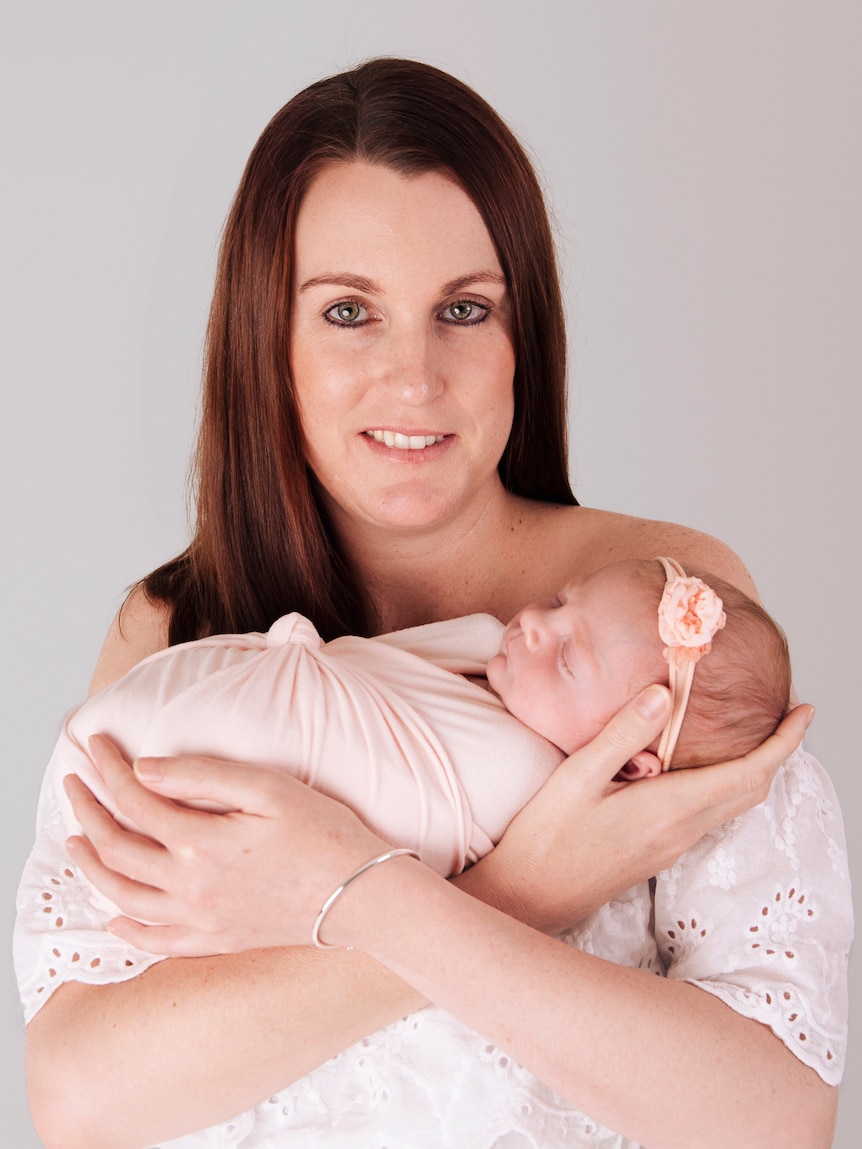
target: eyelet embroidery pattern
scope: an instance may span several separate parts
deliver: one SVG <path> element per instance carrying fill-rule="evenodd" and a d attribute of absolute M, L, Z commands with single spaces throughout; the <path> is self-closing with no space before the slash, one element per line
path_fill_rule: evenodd
<path fill-rule="evenodd" d="M 656 900 L 656 934 L 671 977 L 680 977 L 721 998 L 736 1011 L 766 1024 L 802 1060 L 831 1084 L 839 1083 L 846 1042 L 846 962 L 853 930 L 841 826 L 828 779 L 804 752 L 796 752 L 780 771 L 768 801 L 703 839 L 669 871 L 660 875 Z"/>
<path fill-rule="evenodd" d="M 786 803 L 784 815 L 779 826 L 770 807 L 765 810 L 774 827 L 774 847 L 779 852 L 785 854 L 794 870 L 798 870 L 800 862 L 797 846 L 797 825 L 799 811 L 804 807 L 809 807 L 815 811 L 817 827 L 826 844 L 826 852 L 831 862 L 834 873 L 844 881 L 848 881 L 848 872 L 846 848 L 836 837 L 833 831 L 843 838 L 843 828 L 834 802 L 825 792 L 816 774 L 805 768 L 806 760 L 803 751 L 797 750 L 788 760 L 782 769 L 781 778 L 785 789 Z"/>
<path fill-rule="evenodd" d="M 599 956 L 607 956 L 611 951 L 615 962 L 635 968 L 644 969 L 664 977 L 665 969 L 651 925 L 653 910 L 653 891 L 651 882 L 641 882 L 560 935 L 560 940 L 585 952 Z"/>
<path fill-rule="evenodd" d="M 781 962 L 792 963 L 796 961 L 796 938 L 801 925 L 814 925 L 817 915 L 815 907 L 806 894 L 794 886 L 784 889 L 777 889 L 770 901 L 762 905 L 755 921 L 748 928 L 750 936 L 749 946 L 755 957 L 765 963 Z"/>
<path fill-rule="evenodd" d="M 772 897 L 761 906 L 755 920 L 748 927 L 747 960 L 736 960 L 739 968 L 759 963 L 765 966 L 774 966 L 786 972 L 787 980 L 782 984 L 769 986 L 761 991 L 755 1008 L 761 1019 L 786 1040 L 807 1063 L 809 1051 L 817 1049 L 817 1055 L 828 1065 L 835 1062 L 838 1045 L 820 1026 L 808 996 L 796 985 L 800 938 L 807 933 L 817 935 L 818 909 L 805 892 L 792 885 L 776 889 Z"/>
<path fill-rule="evenodd" d="M 812 1039 L 816 1040 L 821 1036 L 813 1030 L 810 1006 L 806 997 L 789 986 L 777 993 L 765 992 L 764 999 L 767 1007 L 773 1007 L 781 1016 L 783 1028 L 792 1034 L 800 1046 Z M 828 1062 L 834 1059 L 833 1051 L 827 1047 L 824 1054 Z"/>
<path fill-rule="evenodd" d="M 696 982 L 701 988 L 719 997 L 738 1011 L 765 1024 L 805 1063 L 817 1069 L 821 1076 L 836 1085 L 840 1080 L 840 1066 L 845 1055 L 846 1031 L 842 1036 L 827 1032 L 820 1023 L 818 1012 L 807 995 L 789 982 L 782 986 L 755 991 L 721 983 Z"/>
<path fill-rule="evenodd" d="M 660 879 L 664 895 L 672 903 L 677 900 L 681 886 L 688 884 L 692 869 L 705 863 L 710 885 L 725 890 L 731 889 L 737 882 L 737 865 L 734 844 L 737 833 L 745 831 L 744 823 L 740 829 L 740 819 L 738 818 L 708 833 L 693 847 L 667 869 L 661 872 Z"/>
<path fill-rule="evenodd" d="M 710 884 L 726 891 L 730 890 L 737 884 L 736 857 L 722 847 L 718 847 L 707 863 Z"/>
<path fill-rule="evenodd" d="M 43 935 L 42 960 L 34 969 L 35 981 L 32 991 L 38 1000 L 47 999 L 57 986 L 68 980 L 82 981 L 98 984 L 105 980 L 102 964 L 112 969 L 114 974 L 109 980 L 123 980 L 134 976 L 153 963 L 156 955 L 146 955 L 138 951 L 124 951 L 122 956 L 117 955 L 110 943 L 93 945 L 95 939 L 101 940 L 101 921 L 98 933 L 94 933 L 92 920 L 96 916 L 88 902 L 80 903 L 81 880 L 73 866 L 67 865 L 58 872 L 43 877 L 40 897 L 40 911 L 50 923 L 51 929 Z M 83 938 L 79 935 L 82 924 L 86 932 Z M 104 933 L 103 938 L 110 939 L 111 935 Z"/>
<path fill-rule="evenodd" d="M 820 794 L 817 810 L 818 814 L 818 824 L 821 832 L 827 843 L 827 854 L 831 862 L 835 875 L 843 881 L 849 880 L 848 860 L 846 850 L 831 832 L 835 827 L 843 838 L 843 825 L 840 814 L 835 805 L 827 796 Z"/>
<path fill-rule="evenodd" d="M 663 939 L 660 947 L 668 956 L 669 964 L 675 964 L 690 954 L 692 950 L 704 944 L 712 928 L 712 922 L 705 914 L 690 906 L 685 913 L 679 916 L 672 922 L 665 925 L 663 929 Z"/>
<path fill-rule="evenodd" d="M 17 897 L 18 922 L 15 940 L 15 963 L 26 1022 L 30 1019 L 57 987 L 68 980 L 96 984 L 125 980 L 135 976 L 162 958 L 133 948 L 105 931 L 109 917 L 91 903 L 89 885 L 69 859 L 64 846 L 66 832 L 59 806 L 50 787 L 46 787 L 40 801 L 40 817 L 49 830 L 46 838 L 37 843 L 27 863 Z"/>
<path fill-rule="evenodd" d="M 705 837 L 669 870 L 632 889 L 562 936 L 567 943 L 641 969 L 689 980 L 743 1014 L 769 1026 L 792 1051 L 833 1085 L 840 1081 L 846 1038 L 844 979 L 852 929 L 841 826 L 828 779 L 813 760 L 798 752 L 783 768 L 766 803 Z M 633 1144 L 565 1106 L 511 1057 L 443 1012 L 430 1007 L 365 1039 L 252 1110 L 210 1129 L 163 1144 L 162 1149 L 270 1149 L 288 1138 L 295 1149 L 314 1149 L 335 1142 L 342 1149 L 509 1149 L 637 1149 Z M 103 931 L 108 918 L 89 902 L 89 888 L 64 853 L 65 828 L 49 786 L 40 801 L 39 834 L 19 891 L 15 946 L 19 985 L 30 1017 L 59 983 L 71 979 L 102 983 L 123 980 L 161 959 L 138 951 Z"/>
<path fill-rule="evenodd" d="M 198 1134 L 164 1143 L 161 1149 L 197 1149 L 232 1146 L 265 1149 L 288 1142 L 299 1149 L 335 1144 L 344 1149 L 496 1149 L 515 1139 L 519 1149 L 640 1149 L 636 1145 L 574 1110 L 505 1053 L 442 1011 L 430 1006 L 359 1042 L 251 1111 L 253 1129 L 248 1128 L 248 1114 L 207 1130 L 206 1141 Z"/>

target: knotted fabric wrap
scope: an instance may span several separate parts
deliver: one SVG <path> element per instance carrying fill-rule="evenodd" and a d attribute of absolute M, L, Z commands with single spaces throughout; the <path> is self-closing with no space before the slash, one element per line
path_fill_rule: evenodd
<path fill-rule="evenodd" d="M 687 577 L 681 565 L 673 559 L 658 557 L 666 575 L 666 583 L 658 610 L 659 635 L 666 645 L 663 653 L 669 664 L 669 685 L 672 703 L 670 716 L 661 736 L 657 752 L 663 771 L 669 768 L 687 708 L 696 664 L 710 650 L 714 635 L 727 623 L 722 601 L 711 587 L 698 578 Z"/>

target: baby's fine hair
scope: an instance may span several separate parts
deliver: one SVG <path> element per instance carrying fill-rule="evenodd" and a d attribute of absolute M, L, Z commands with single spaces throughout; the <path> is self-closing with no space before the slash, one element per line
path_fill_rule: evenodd
<path fill-rule="evenodd" d="M 685 716 L 670 768 L 706 765 L 738 757 L 752 750 L 773 733 L 788 709 L 791 689 L 791 668 L 788 644 L 784 632 L 761 606 L 737 588 L 708 572 L 686 569 L 687 576 L 701 578 L 723 601 L 727 624 L 713 637 L 711 650 L 697 662 Z M 656 610 L 665 584 L 664 570 L 658 562 L 644 562 L 643 577 L 656 592 Z"/>

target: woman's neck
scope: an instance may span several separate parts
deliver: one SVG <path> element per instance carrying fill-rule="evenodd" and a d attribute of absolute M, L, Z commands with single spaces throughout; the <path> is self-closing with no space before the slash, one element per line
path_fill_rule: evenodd
<path fill-rule="evenodd" d="M 523 543 L 524 534 L 535 508 L 543 506 L 503 492 L 469 515 L 430 528 L 397 530 L 353 523 L 341 536 L 347 555 L 370 594 L 376 608 L 379 633 L 470 613 L 485 612 L 508 617 L 514 558 Z"/>

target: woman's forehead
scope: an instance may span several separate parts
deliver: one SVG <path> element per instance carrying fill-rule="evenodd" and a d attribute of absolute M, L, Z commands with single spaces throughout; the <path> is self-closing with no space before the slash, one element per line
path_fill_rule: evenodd
<path fill-rule="evenodd" d="M 484 274 L 503 275 L 492 239 L 475 204 L 452 178 L 436 170 L 408 176 L 378 164 L 358 161 L 328 165 L 314 180 L 304 198 L 297 221 L 296 257 L 300 279 L 347 272 L 374 280 L 373 268 L 404 261 L 427 273 L 434 271 L 448 279 Z"/>

